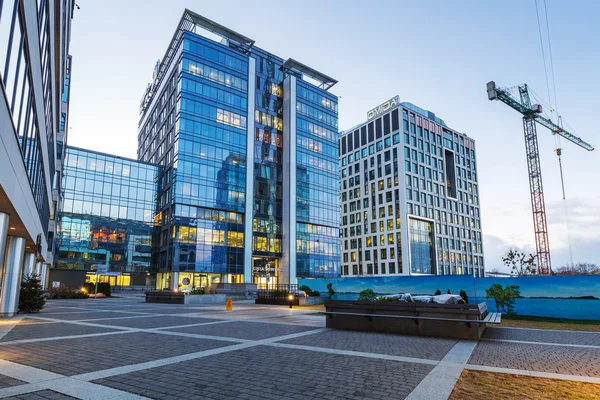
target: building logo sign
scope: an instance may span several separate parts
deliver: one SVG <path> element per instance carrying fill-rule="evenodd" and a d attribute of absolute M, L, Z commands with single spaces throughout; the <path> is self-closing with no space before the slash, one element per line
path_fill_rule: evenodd
<path fill-rule="evenodd" d="M 375 108 L 371 110 L 367 113 L 368 120 L 370 120 L 377 117 L 400 104 L 400 101 L 399 96 L 395 96 L 395 97 L 387 101 Z"/>

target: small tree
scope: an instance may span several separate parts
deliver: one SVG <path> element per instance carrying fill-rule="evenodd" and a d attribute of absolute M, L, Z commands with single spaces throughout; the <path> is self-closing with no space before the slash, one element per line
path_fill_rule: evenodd
<path fill-rule="evenodd" d="M 334 295 L 335 293 L 334 289 L 333 288 L 333 284 L 331 282 L 326 285 L 326 286 L 328 290 L 328 293 L 330 297 Z"/>
<path fill-rule="evenodd" d="M 436 295 L 441 295 L 441 291 L 438 289 L 437 289 L 434 295 L 435 295 L 438 296 Z"/>
<path fill-rule="evenodd" d="M 486 298 L 494 298 L 496 306 L 498 312 L 502 312 L 508 314 L 509 316 L 516 315 L 514 309 L 514 305 L 517 298 L 521 296 L 520 290 L 520 286 L 516 285 L 509 285 L 504 288 L 499 284 L 493 284 L 490 288 L 486 290 Z"/>
<path fill-rule="evenodd" d="M 31 274 L 25 277 L 21 285 L 19 300 L 19 311 L 27 313 L 38 312 L 45 306 L 45 300 L 42 296 L 41 282 L 39 279 L 37 274 Z"/>
<path fill-rule="evenodd" d="M 468 304 L 468 296 L 466 292 L 462 289 L 461 289 L 459 294 L 462 299 L 463 299 L 466 304 Z"/>
<path fill-rule="evenodd" d="M 447 291 L 447 294 L 451 294 L 451 292 L 449 288 Z"/>
<path fill-rule="evenodd" d="M 360 291 L 358 300 L 361 301 L 374 301 L 376 298 L 377 297 L 375 292 L 371 289 L 365 289 L 365 290 Z"/>
<path fill-rule="evenodd" d="M 502 260 L 507 267 L 510 268 L 512 274 L 515 274 L 519 276 L 532 275 L 536 274 L 537 272 L 535 260 L 535 256 L 532 254 L 527 255 L 523 252 L 521 252 L 517 249 L 510 249 L 506 256 L 502 257 Z"/>

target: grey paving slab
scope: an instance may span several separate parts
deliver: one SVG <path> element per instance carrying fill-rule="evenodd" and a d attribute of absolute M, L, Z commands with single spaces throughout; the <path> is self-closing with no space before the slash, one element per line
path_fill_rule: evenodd
<path fill-rule="evenodd" d="M 568 347 L 518 343 L 510 342 L 480 341 L 470 359 L 469 364 L 525 370 L 595 377 L 600 377 L 600 349 L 590 348 Z"/>
<path fill-rule="evenodd" d="M 0 389 L 8 387 L 16 386 L 25 384 L 28 383 L 5 375 L 0 375 Z"/>
<path fill-rule="evenodd" d="M 43 390 L 20 395 L 8 397 L 5 399 L 22 400 L 62 400 L 75 399 L 77 398 L 60 393 L 50 390 Z"/>
<path fill-rule="evenodd" d="M 441 360 L 457 342 L 457 340 L 451 339 L 424 337 L 395 335 L 389 334 L 360 332 L 336 330 L 331 330 L 318 335 L 313 335 L 284 341 L 281 343 L 288 343 L 298 345 L 310 346 L 334 349 L 409 357 L 436 360 Z"/>
<path fill-rule="evenodd" d="M 17 340 L 34 339 L 75 335 L 93 334 L 98 333 L 114 332 L 115 329 L 90 326 L 85 326 L 59 322 L 57 323 L 44 323 L 40 324 L 24 323 L 22 322 L 16 326 L 8 333 L 0 339 L 0 342 L 4 342 Z"/>
<path fill-rule="evenodd" d="M 386 361 L 319 353 L 302 350 L 258 346 L 250 348 L 137 372 L 120 375 L 94 381 L 98 384 L 156 399 L 188 399 L 201 398 L 224 399 L 401 399 L 407 396 L 431 370 L 433 366 L 392 361 Z"/>
<path fill-rule="evenodd" d="M 142 332 L 124 333 L 124 334 L 60 340 L 45 342 L 0 346 L 0 359 L 38 368 L 67 376 L 155 360 L 168 357 L 201 351 L 230 345 L 230 342 L 162 335 Z"/>
<path fill-rule="evenodd" d="M 484 332 L 484 338 L 510 340 L 515 340 L 537 342 L 547 343 L 568 344 L 581 345 L 600 346 L 600 332 L 585 332 L 565 331 L 553 330 L 497 328 L 489 327 Z"/>
<path fill-rule="evenodd" d="M 187 333 L 235 338 L 253 340 L 259 340 L 301 332 L 303 332 L 316 329 L 313 327 L 309 327 L 281 324 L 262 323 L 241 321 L 235 321 L 221 324 L 187 327 L 182 328 L 168 329 L 173 331 Z"/>
<path fill-rule="evenodd" d="M 144 329 L 157 328 L 172 326 L 220 321 L 216 319 L 197 317 L 186 317 L 164 316 L 158 316 L 136 317 L 136 318 L 114 319 L 102 319 L 94 320 L 93 323 L 97 324 Z"/>
<path fill-rule="evenodd" d="M 92 311 L 87 311 L 63 313 L 50 314 L 50 313 L 43 315 L 39 315 L 40 317 L 61 320 L 69 320 L 73 321 L 78 320 L 83 320 L 109 318 L 122 316 L 126 316 L 137 315 L 137 314 L 126 313 L 114 311 L 116 312 Z"/>

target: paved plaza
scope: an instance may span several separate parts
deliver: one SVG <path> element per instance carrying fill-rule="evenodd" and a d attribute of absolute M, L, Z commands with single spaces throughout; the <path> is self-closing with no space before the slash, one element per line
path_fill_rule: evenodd
<path fill-rule="evenodd" d="M 42 312 L 0 321 L 0 398 L 15 399 L 254 399 L 447 399 L 464 368 L 485 371 L 600 383 L 600 333 L 507 328 L 488 328 L 482 341 L 474 341 L 330 330 L 325 328 L 325 317 L 306 309 L 255 305 L 248 302 L 234 302 L 233 311 L 224 311 L 224 305 L 178 305 L 146 304 L 140 295 L 112 299 L 49 301 Z"/>

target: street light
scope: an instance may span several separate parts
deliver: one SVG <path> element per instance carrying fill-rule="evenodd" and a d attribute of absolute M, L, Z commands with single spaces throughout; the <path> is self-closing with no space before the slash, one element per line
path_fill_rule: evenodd
<path fill-rule="evenodd" d="M 289 301 L 289 307 L 291 310 L 292 306 L 292 303 L 294 299 L 294 296 L 291 292 L 288 297 Z"/>

